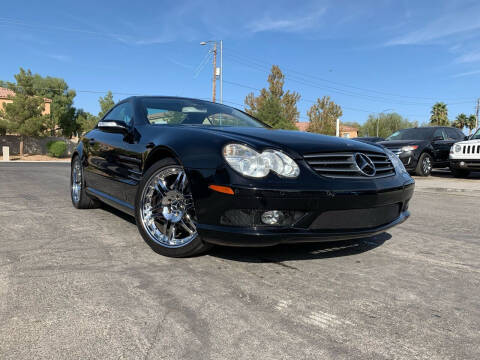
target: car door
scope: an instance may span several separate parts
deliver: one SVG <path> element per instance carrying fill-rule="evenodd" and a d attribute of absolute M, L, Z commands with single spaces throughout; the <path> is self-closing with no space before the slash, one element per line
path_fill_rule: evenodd
<path fill-rule="evenodd" d="M 126 199 L 126 192 L 130 183 L 135 182 L 130 175 L 133 174 L 137 177 L 140 172 L 141 160 L 141 156 L 135 152 L 135 137 L 133 113 L 133 108 L 131 102 L 127 101 L 118 104 L 100 121 L 95 130 L 89 133 L 86 178 L 87 183 L 91 190 L 98 193 L 98 195 L 112 197 L 118 201 L 124 202 Z M 109 124 L 118 126 L 103 126 Z"/>
<path fill-rule="evenodd" d="M 447 136 L 444 128 L 437 128 L 434 132 L 433 137 L 432 144 L 434 155 L 434 161 L 436 165 L 443 165 L 444 163 L 448 163 L 449 155 L 450 148 L 453 143 L 451 140 L 447 140 Z"/>

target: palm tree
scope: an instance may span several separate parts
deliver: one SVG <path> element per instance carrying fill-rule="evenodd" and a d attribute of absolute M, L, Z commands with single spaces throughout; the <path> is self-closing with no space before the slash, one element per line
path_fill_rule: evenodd
<path fill-rule="evenodd" d="M 476 116 L 474 115 L 470 115 L 467 120 L 466 124 L 465 125 L 469 130 L 469 136 L 474 128 L 475 130 L 476 124 Z"/>
<path fill-rule="evenodd" d="M 462 113 L 458 115 L 457 116 L 455 120 L 451 125 L 457 128 L 462 129 L 467 125 L 468 118 L 466 117 L 468 116 L 463 113 Z"/>
<path fill-rule="evenodd" d="M 442 102 L 438 102 L 433 105 L 431 112 L 430 123 L 432 125 L 442 126 L 446 126 L 449 125 L 448 116 L 448 112 L 447 105 Z"/>

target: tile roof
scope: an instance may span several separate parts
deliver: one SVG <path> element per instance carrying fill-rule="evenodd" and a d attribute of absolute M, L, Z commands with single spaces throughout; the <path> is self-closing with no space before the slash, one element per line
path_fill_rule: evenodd
<path fill-rule="evenodd" d="M 15 94 L 15 92 L 9 89 L 2 87 L 0 87 L 0 99 L 5 99 L 9 97 L 7 96 L 14 96 Z"/>

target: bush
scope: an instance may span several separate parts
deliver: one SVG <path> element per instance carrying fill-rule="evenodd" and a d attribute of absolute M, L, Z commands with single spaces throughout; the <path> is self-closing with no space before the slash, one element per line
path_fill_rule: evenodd
<path fill-rule="evenodd" d="M 47 143 L 47 147 L 48 155 L 55 157 L 61 157 L 65 155 L 67 148 L 67 144 L 63 141 L 51 141 Z"/>

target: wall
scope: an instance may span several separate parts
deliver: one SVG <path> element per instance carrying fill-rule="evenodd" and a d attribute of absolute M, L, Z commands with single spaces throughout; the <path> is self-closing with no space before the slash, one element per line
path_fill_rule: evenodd
<path fill-rule="evenodd" d="M 42 115 L 49 115 L 51 111 L 51 100 L 49 99 L 44 99 L 44 110 L 42 111 Z M 4 104 L 12 103 L 13 101 L 12 99 L 4 98 L 0 98 L 0 110 L 3 110 L 4 108 Z"/>
<path fill-rule="evenodd" d="M 61 140 L 66 142 L 67 146 L 67 156 L 71 155 L 77 144 L 77 141 L 74 141 L 60 137 L 50 137 L 38 138 L 24 137 L 24 154 L 43 155 L 47 154 L 47 142 L 52 141 Z M 4 136 L 0 136 L 0 153 L 2 156 L 2 146 L 10 146 L 10 155 L 18 155 L 19 153 L 20 136 L 14 135 L 8 135 Z"/>

